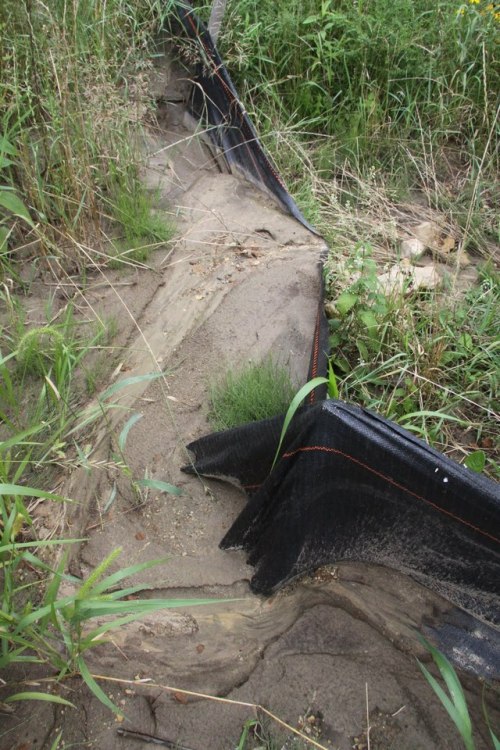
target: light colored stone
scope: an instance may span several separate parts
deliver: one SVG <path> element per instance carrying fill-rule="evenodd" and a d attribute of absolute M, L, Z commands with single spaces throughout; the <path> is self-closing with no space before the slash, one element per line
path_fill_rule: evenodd
<path fill-rule="evenodd" d="M 424 245 L 426 249 L 434 249 L 439 246 L 439 239 L 441 234 L 441 230 L 439 226 L 433 222 L 427 221 L 418 225 L 411 230 L 415 238 L 416 238 Z"/>
<path fill-rule="evenodd" d="M 416 260 L 421 257 L 426 250 L 426 245 L 419 239 L 415 237 L 402 240 L 401 244 L 400 253 L 402 258 L 407 258 L 411 260 Z"/>
<path fill-rule="evenodd" d="M 382 292 L 387 295 L 403 294 L 407 294 L 420 289 L 432 289 L 437 287 L 441 283 L 441 278 L 434 265 L 422 267 L 412 267 L 407 264 L 396 264 L 389 269 L 389 271 L 379 276 L 378 281 Z"/>
<path fill-rule="evenodd" d="M 329 301 L 327 302 L 326 302 L 324 307 L 325 311 L 325 314 L 328 319 L 330 319 L 338 317 L 338 312 L 334 302 L 330 301 Z"/>

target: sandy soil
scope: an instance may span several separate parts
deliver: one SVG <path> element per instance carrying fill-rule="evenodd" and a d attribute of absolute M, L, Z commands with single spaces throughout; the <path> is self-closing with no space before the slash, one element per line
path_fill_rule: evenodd
<path fill-rule="evenodd" d="M 175 484 L 184 491 L 180 497 L 153 492 L 139 505 L 127 477 L 113 468 L 97 468 L 113 452 L 113 440 L 125 420 L 122 411 L 111 412 L 110 423 L 94 434 L 93 471 L 75 470 L 67 482 L 66 493 L 78 501 L 68 521 L 72 534 L 89 538 L 72 552 L 71 571 L 83 577 L 115 547 L 123 547 L 120 565 L 168 556 L 168 561 L 140 575 L 145 597 L 216 597 L 225 602 L 157 613 L 122 628 L 89 655 L 89 666 L 127 718 L 119 722 L 77 681 L 65 684 L 61 692 L 78 706 L 75 711 L 42 704 L 20 704 L 14 714 L 2 718 L 1 750 L 47 748 L 62 729 L 65 746 L 129 750 L 141 746 L 136 737 L 117 734 L 120 728 L 169 739 L 193 750 L 231 750 L 237 746 L 243 723 L 256 714 L 248 704 L 261 704 L 294 727 L 304 726 L 321 748 L 368 748 L 367 724 L 371 749 L 440 750 L 460 747 L 455 729 L 421 674 L 414 655 L 425 657 L 415 637 L 415 628 L 446 613 L 451 605 L 400 574 L 381 568 L 352 564 L 328 570 L 266 601 L 252 595 L 247 584 L 251 573 L 241 552 L 220 552 L 218 544 L 246 501 L 236 488 L 182 474 L 179 468 L 188 460 L 184 445 L 209 430 L 206 418 L 208 382 L 227 368 L 271 353 L 290 368 L 297 385 L 306 379 L 319 291 L 319 259 L 323 243 L 278 210 L 269 199 L 232 175 L 221 172 L 204 143 L 183 126 L 181 105 L 172 104 L 165 110 L 161 128 L 148 142 L 147 185 L 160 191 L 162 208 L 176 213 L 179 230 L 173 249 L 157 253 L 152 270 L 107 273 L 90 284 L 85 303 L 118 320 L 122 370 L 117 379 L 158 371 L 166 374 L 153 382 L 140 382 L 119 392 L 115 400 L 143 416 L 129 433 L 125 453 L 134 478 L 148 476 Z M 480 716 L 480 690 L 474 678 L 463 676 L 474 715 Z M 268 725 L 281 738 L 275 747 L 307 747 L 290 741 L 291 732 L 269 719 Z M 181 688 L 229 699 L 223 703 L 180 693 Z M 116 499 L 108 513 L 103 509 L 115 485 Z M 483 721 L 476 747 L 487 747 Z"/>

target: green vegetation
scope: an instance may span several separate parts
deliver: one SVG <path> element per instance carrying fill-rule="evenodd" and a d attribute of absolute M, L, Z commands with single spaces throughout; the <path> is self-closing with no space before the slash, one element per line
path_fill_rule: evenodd
<path fill-rule="evenodd" d="M 121 569 L 113 573 L 107 572 L 122 550 L 114 550 L 89 576 L 84 583 L 65 572 L 67 557 L 63 556 L 55 572 L 30 550 L 42 546 L 40 542 L 18 544 L 11 540 L 12 524 L 7 523 L 1 540 L 0 557 L 4 573 L 4 593 L 0 614 L 1 636 L 0 669 L 16 663 L 30 663 L 47 664 L 57 671 L 58 681 L 67 675 L 80 674 L 96 697 L 118 715 L 122 712 L 108 697 L 93 678 L 84 659 L 85 652 L 101 643 L 110 631 L 160 609 L 204 604 L 214 600 L 139 599 L 131 597 L 144 589 L 144 585 L 116 588 L 128 578 L 163 561 L 155 560 Z M 19 583 L 15 572 L 26 563 L 47 574 L 51 574 L 41 600 L 36 607 L 20 604 L 30 588 L 40 588 L 40 583 Z M 72 706 L 69 702 L 51 693 L 29 692 L 10 695 L 6 702 L 28 699 L 40 699 Z M 59 590 L 63 581 L 71 590 L 70 594 L 59 596 Z M 37 492 L 25 487 L 21 494 L 30 496 Z M 19 497 L 21 493 L 2 486 L 3 492 L 11 492 Z M 45 499 L 56 501 L 64 499 L 46 494 Z"/>
<path fill-rule="evenodd" d="M 498 240 L 498 39 L 500 20 L 497 6 L 484 0 L 394 0 L 321 0 L 230 0 L 220 46 L 241 96 L 304 212 L 322 230 L 332 249 L 325 273 L 331 313 L 332 366 L 329 379 L 330 393 L 376 409 L 448 452 L 453 451 L 473 468 L 498 474 L 495 423 L 499 357 L 498 276 L 494 261 Z M 156 36 L 171 11 L 170 0 L 4 0 L 0 5 L 0 501 L 0 667 L 33 662 L 56 670 L 59 678 L 79 672 L 95 695 L 116 711 L 89 673 L 83 654 L 111 629 L 157 607 L 180 604 L 124 599 L 136 589 L 118 589 L 126 576 L 140 572 L 141 566 L 110 573 L 117 553 L 111 553 L 84 583 L 66 573 L 61 549 L 76 540 L 38 537 L 34 513 L 37 502 L 49 503 L 63 519 L 66 499 L 48 490 L 66 466 L 82 466 L 92 472 L 92 446 L 81 442 L 83 432 L 118 406 L 111 397 L 131 379 L 116 383 L 84 410 L 84 386 L 93 395 L 101 366 L 89 354 L 106 343 L 104 326 L 81 321 L 70 304 L 57 316 L 48 308 L 43 322 L 26 326 L 22 295 L 30 292 L 26 266 L 62 275 L 75 272 L 83 279 L 92 266 L 144 264 L 153 248 L 168 241 L 173 229 L 140 181 L 140 128 L 152 107 L 146 83 Z M 378 285 L 379 262 L 397 254 L 399 233 L 423 218 L 437 220 L 458 245 L 443 290 L 386 295 Z M 213 389 L 210 417 L 217 430 L 284 412 L 290 406 L 284 430 L 306 392 L 296 397 L 285 369 L 270 360 L 233 373 Z M 126 459 L 126 438 L 141 415 L 133 413 L 113 441 L 112 463 L 127 477 L 139 504 L 150 489 L 177 494 L 174 486 L 145 476 L 136 479 Z M 483 260 L 477 284 L 461 292 L 456 283 L 464 255 Z M 57 695 L 30 693 L 12 696 L 9 700 L 42 698 L 64 703 Z M 117 497 L 115 486 L 104 504 L 104 515 Z M 239 744 L 244 748 L 251 726 L 246 726 Z M 97 625 L 96 616 L 113 618 Z"/>
<path fill-rule="evenodd" d="M 95 695 L 112 707 L 89 673 L 82 655 L 112 628 L 146 612 L 176 603 L 128 600 L 120 582 L 143 567 L 107 574 L 108 566 L 116 565 L 114 552 L 83 583 L 65 572 L 64 548 L 76 540 L 56 538 L 63 526 L 68 499 L 46 489 L 59 483 L 65 467 L 82 467 L 93 472 L 91 427 L 98 420 L 106 422 L 109 410 L 119 408 L 112 397 L 127 381 L 116 383 L 85 409 L 86 396 L 114 363 L 105 349 L 113 337 L 112 326 L 85 317 L 72 303 L 57 307 L 48 292 L 44 315 L 27 315 L 25 308 L 34 280 L 49 272 L 58 284 L 62 279 L 76 291 L 86 283 L 87 271 L 104 265 L 146 262 L 151 250 L 172 238 L 172 227 L 140 180 L 141 128 L 151 107 L 147 83 L 156 36 L 170 10 L 170 3 L 153 0 L 86 0 L 76 3 L 66 0 L 6 0 L 0 6 L 0 404 L 0 668 L 31 662 L 43 665 L 59 679 L 79 672 Z M 132 415 L 116 438 L 115 466 L 130 480 L 131 491 L 143 500 L 148 491 L 179 493 L 176 487 L 147 477 L 135 479 L 125 458 L 126 438 L 138 415 Z M 52 506 L 50 536 L 40 535 L 35 510 L 40 503 Z M 7 700 L 41 699 L 65 703 L 55 695 L 24 692 Z M 103 511 L 108 512 L 116 494 L 116 486 Z M 108 617 L 107 622 L 92 626 L 95 617 Z M 71 594 L 59 595 L 61 584 Z"/>
<path fill-rule="evenodd" d="M 446 0 L 339 2 L 230 0 L 220 46 L 241 96 L 304 213 L 322 231 L 331 249 L 325 271 L 331 330 L 332 361 L 341 397 L 373 408 L 447 452 L 476 466 L 498 477 L 500 449 L 495 433 L 498 408 L 499 328 L 498 225 L 498 110 L 500 16 L 496 6 L 483 0 Z M 383 265 L 398 262 L 401 237 L 422 221 L 435 222 L 456 248 L 445 260 L 445 279 L 439 290 L 412 291 L 409 284 L 397 293 L 384 291 L 378 281 Z M 470 261 L 479 268 L 478 280 L 463 291 L 459 281 L 463 267 Z"/>
<path fill-rule="evenodd" d="M 463 742 L 465 750 L 474 750 L 476 745 L 473 736 L 473 728 L 465 695 L 455 670 L 446 657 L 422 637 L 422 643 L 430 653 L 444 683 L 444 686 L 436 679 L 422 663 L 418 662 L 423 674 L 446 710 L 457 729 Z M 500 750 L 500 741 L 491 727 L 485 705 L 483 700 L 483 710 L 491 741 L 494 750 Z"/>
<path fill-rule="evenodd" d="M 459 460 L 470 451 L 481 451 L 491 474 L 500 476 L 495 447 L 497 429 L 498 393 L 500 362 L 500 288 L 498 274 L 485 266 L 481 272 L 478 283 L 465 291 L 454 291 L 451 276 L 440 292 L 423 291 L 410 293 L 408 286 L 388 293 L 381 288 L 369 246 L 362 246 L 341 266 L 331 258 L 326 269 L 327 289 L 336 302 L 329 306 L 333 366 L 337 372 L 341 396 L 384 414 L 442 450 L 454 449 Z"/>
<path fill-rule="evenodd" d="M 151 200 L 137 178 L 140 156 L 137 134 L 141 119 L 150 107 L 146 82 L 154 39 L 170 9 L 170 2 L 114 0 L 87 0 L 77 3 L 59 0 L 47 4 L 36 0 L 5 0 L 0 9 L 1 70 L 0 89 L 0 208 L 8 211 L 7 221 L 0 216 L 0 243 L 4 265 L 7 259 L 6 248 L 15 256 L 15 249 L 24 242 L 37 243 L 36 254 L 51 254 L 65 268 L 77 265 L 83 268 L 106 257 L 106 246 L 110 236 L 119 241 L 122 236 L 128 241 L 147 240 L 150 244 L 164 242 L 171 234 L 171 228 L 163 228 L 157 216 L 150 220 Z"/>
<path fill-rule="evenodd" d="M 266 133 L 289 125 L 295 131 L 313 131 L 321 135 L 310 155 L 323 175 L 335 173 L 347 158 L 351 165 L 384 167 L 395 174 L 409 167 L 408 152 L 423 155 L 423 149 L 436 157 L 439 148 L 448 146 L 450 156 L 480 159 L 495 124 L 496 93 L 500 85 L 497 42 L 500 18 L 496 6 L 483 1 L 459 3 L 454 0 L 395 0 L 367 0 L 355 3 L 344 0 L 275 2 L 250 0 L 231 0 L 221 44 L 229 68 L 245 101 L 253 104 L 254 114 Z M 333 140 L 321 141 L 323 136 L 333 136 Z M 493 143 L 490 152 L 495 161 Z"/>
<path fill-rule="evenodd" d="M 169 241 L 172 237 L 174 232 L 172 224 L 159 214 L 152 211 L 152 204 L 150 196 L 146 193 L 138 180 L 134 180 L 131 190 L 122 190 L 117 193 L 111 210 L 120 223 L 123 230 L 123 237 L 113 242 L 114 249 L 113 258 L 110 263 L 110 267 L 119 267 L 147 261 L 152 249 Z"/>
<path fill-rule="evenodd" d="M 229 370 L 221 381 L 212 385 L 209 419 L 214 429 L 219 430 L 228 429 L 252 421 L 264 419 L 285 413 L 294 395 L 294 390 L 287 369 L 269 357 L 258 363 L 250 363 L 237 371 Z"/>

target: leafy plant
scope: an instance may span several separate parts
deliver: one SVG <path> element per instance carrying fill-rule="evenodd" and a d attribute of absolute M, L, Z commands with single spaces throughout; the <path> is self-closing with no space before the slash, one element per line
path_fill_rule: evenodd
<path fill-rule="evenodd" d="M 117 549 L 95 568 L 84 583 L 65 573 L 66 557 L 62 558 L 59 567 L 55 570 L 39 606 L 14 606 L 15 596 L 7 600 L 11 607 L 5 608 L 5 595 L 0 617 L 0 637 L 2 649 L 0 669 L 17 662 L 33 662 L 50 665 L 58 671 L 58 679 L 74 674 L 80 674 L 94 695 L 116 713 L 121 713 L 96 682 L 89 670 L 84 657 L 88 650 L 100 644 L 110 631 L 161 609 L 213 603 L 211 599 L 149 599 L 129 598 L 145 588 L 143 584 L 118 588 L 124 580 L 164 561 L 154 560 L 107 573 L 122 550 Z M 9 580 L 13 584 L 12 567 L 18 568 L 24 560 L 50 570 L 21 543 L 20 550 L 14 541 L 0 546 L 0 554 L 4 555 L 4 566 L 11 574 Z M 23 699 L 37 699 L 56 700 L 53 696 L 44 698 L 40 694 L 17 693 L 8 697 L 7 702 Z M 73 593 L 58 598 L 60 585 L 64 580 L 74 588 Z M 101 620 L 100 625 L 88 627 L 97 617 Z"/>
<path fill-rule="evenodd" d="M 337 265 L 332 262 L 325 268 L 325 282 L 331 296 L 339 286 L 342 290 L 333 303 L 337 314 L 329 319 L 330 333 L 329 344 L 333 353 L 332 364 L 343 372 L 350 371 L 350 364 L 343 351 L 355 344 L 361 359 L 366 362 L 372 357 L 377 355 L 383 343 L 381 339 L 381 328 L 387 317 L 390 307 L 390 302 L 380 287 L 377 264 L 373 259 L 371 246 L 361 244 L 354 248 L 352 254 L 346 261 L 339 274 Z"/>
<path fill-rule="evenodd" d="M 359 245 L 348 260 L 341 263 L 333 254 L 326 266 L 327 293 L 333 299 L 328 304 L 333 366 L 338 378 L 341 397 L 374 409 L 442 449 L 455 445 L 462 431 L 473 429 L 476 437 L 468 451 L 464 443 L 464 452 L 472 454 L 467 465 L 476 470 L 485 470 L 495 476 L 499 471 L 495 412 L 500 350 L 498 340 L 500 288 L 497 275 L 487 267 L 482 270 L 479 283 L 461 296 L 437 291 L 386 294 L 380 286 L 376 267 L 368 248 Z"/>
<path fill-rule="evenodd" d="M 420 640 L 431 655 L 445 685 L 443 687 L 422 663 L 418 661 L 419 666 L 425 677 L 444 707 L 457 729 L 467 750 L 474 750 L 475 744 L 473 737 L 473 730 L 465 695 L 456 672 L 452 665 L 444 655 L 425 639 L 421 637 Z M 485 711 L 487 722 L 494 750 L 500 750 L 500 741 L 491 728 Z"/>

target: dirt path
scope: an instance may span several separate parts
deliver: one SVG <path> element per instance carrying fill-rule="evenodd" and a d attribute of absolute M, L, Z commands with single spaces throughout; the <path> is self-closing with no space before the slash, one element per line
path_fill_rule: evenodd
<path fill-rule="evenodd" d="M 167 556 L 169 560 L 139 576 L 147 597 L 217 597 L 236 601 L 151 615 L 116 632 L 110 643 L 97 647 L 88 659 L 93 673 L 130 682 L 100 684 L 123 709 L 126 719 L 120 723 L 76 681 L 62 693 L 77 705 L 77 711 L 41 705 L 22 705 L 6 720 L 2 748 L 48 748 L 61 728 L 65 746 L 129 750 L 142 746 L 135 737 L 116 734 L 119 728 L 165 737 L 195 750 L 231 750 L 237 746 L 243 723 L 254 715 L 250 707 L 213 702 L 163 689 L 168 686 L 264 705 L 294 727 L 302 725 L 322 746 L 342 750 L 367 748 L 366 727 L 369 720 L 371 749 L 431 750 L 459 747 L 456 732 L 419 671 L 414 655 L 420 653 L 413 630 L 451 605 L 394 571 L 354 564 L 341 565 L 266 601 L 252 595 L 247 584 L 250 572 L 241 553 L 219 551 L 218 544 L 246 501 L 237 488 L 186 476 L 179 469 L 188 459 L 183 446 L 209 430 L 206 418 L 208 382 L 227 368 L 271 353 L 290 369 L 297 384 L 306 380 L 319 288 L 318 263 L 323 244 L 249 185 L 220 172 L 203 143 L 182 126 L 181 112 L 173 105 L 165 114 L 164 129 L 150 140 L 147 184 L 160 191 L 163 206 L 178 213 L 179 236 L 172 251 L 157 259 L 155 270 L 131 275 L 132 286 L 121 286 L 124 275 L 108 274 L 109 287 L 88 293 L 88 303 L 119 320 L 119 336 L 124 346 L 122 378 L 161 371 L 167 374 L 151 383 L 140 382 L 120 392 L 115 400 L 143 416 L 129 434 L 125 452 L 132 476 L 157 478 L 183 488 L 180 497 L 152 492 L 139 506 L 129 479 L 115 469 L 75 470 L 66 491 L 79 502 L 70 520 L 72 534 L 89 538 L 72 556 L 71 571 L 83 577 L 115 547 L 122 547 L 121 566 Z M 113 450 L 109 428 L 119 431 L 124 413 L 115 411 L 95 439 L 94 464 L 105 461 Z M 475 680 L 465 677 L 473 707 L 480 713 Z M 115 486 L 117 497 L 107 514 L 103 509 Z M 270 722 L 281 738 L 291 733 Z M 303 747 L 283 740 L 276 747 Z M 476 747 L 485 747 L 483 736 Z"/>

